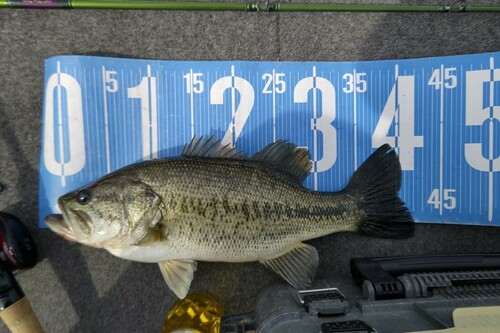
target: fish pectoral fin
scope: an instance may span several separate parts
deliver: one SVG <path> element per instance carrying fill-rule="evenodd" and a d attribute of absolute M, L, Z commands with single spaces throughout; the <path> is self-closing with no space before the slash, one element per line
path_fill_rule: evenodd
<path fill-rule="evenodd" d="M 295 288 L 305 288 L 310 285 L 315 275 L 319 260 L 317 251 L 314 247 L 300 242 L 296 247 L 287 253 L 279 257 L 259 261 L 265 266 L 273 270 L 282 277 Z"/>
<path fill-rule="evenodd" d="M 134 244 L 132 245 L 139 246 L 149 246 L 157 242 L 163 241 L 166 240 L 166 233 L 163 229 L 161 224 L 158 224 L 153 227 L 150 227 L 145 235 L 138 241 Z"/>
<path fill-rule="evenodd" d="M 188 292 L 195 272 L 197 267 L 196 261 L 192 260 L 171 260 L 167 261 L 159 262 L 159 267 L 165 281 L 171 290 L 181 299 L 185 298 Z"/>

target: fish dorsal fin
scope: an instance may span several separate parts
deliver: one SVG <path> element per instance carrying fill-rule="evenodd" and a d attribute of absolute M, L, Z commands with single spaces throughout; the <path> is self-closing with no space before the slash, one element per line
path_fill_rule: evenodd
<path fill-rule="evenodd" d="M 172 291 L 181 299 L 185 298 L 188 292 L 196 270 L 197 266 L 196 261 L 190 260 L 170 260 L 168 261 L 159 262 L 159 267 L 162 274 L 167 284 Z"/>
<path fill-rule="evenodd" d="M 236 148 L 232 147 L 228 144 L 226 145 L 222 145 L 221 141 L 217 139 L 213 136 L 208 138 L 200 137 L 199 138 L 193 137 L 190 143 L 185 146 L 181 156 L 188 157 L 201 157 L 216 158 L 243 159 L 247 159 L 245 155 L 237 150 Z"/>
<path fill-rule="evenodd" d="M 252 157 L 252 160 L 261 162 L 276 169 L 279 172 L 286 175 L 293 180 L 301 184 L 307 176 L 312 167 L 312 163 L 309 156 L 307 148 L 299 148 L 292 144 L 284 140 L 280 140 L 267 146 Z"/>
<path fill-rule="evenodd" d="M 273 270 L 282 277 L 295 288 L 305 288 L 310 285 L 315 275 L 319 260 L 317 252 L 315 248 L 309 245 L 300 242 L 296 247 L 287 253 L 279 257 L 260 261 L 265 266 Z"/>

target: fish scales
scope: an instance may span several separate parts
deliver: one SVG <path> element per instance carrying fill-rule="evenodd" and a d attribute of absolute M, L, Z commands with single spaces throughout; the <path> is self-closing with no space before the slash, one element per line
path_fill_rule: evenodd
<path fill-rule="evenodd" d="M 47 225 L 64 238 L 97 248 L 104 248 L 117 257 L 143 262 L 158 263 L 165 282 L 178 297 L 183 298 L 188 292 L 198 260 L 209 261 L 238 262 L 258 261 L 281 276 L 295 288 L 304 288 L 311 284 L 320 259 L 315 248 L 302 241 L 341 231 L 357 231 L 374 237 L 405 238 L 413 234 L 413 220 L 410 213 L 398 196 L 401 180 L 401 167 L 396 153 L 387 145 L 381 146 L 356 170 L 345 188 L 341 192 L 321 193 L 301 186 L 313 165 L 307 151 L 283 140 L 272 143 L 250 158 L 212 138 L 194 138 L 179 158 L 146 161 L 122 168 L 88 185 L 64 195 L 58 201 L 62 215 L 51 215 L 46 218 Z"/>
<path fill-rule="evenodd" d="M 178 160 L 157 160 L 130 170 L 132 174 L 149 185 L 162 197 L 168 212 L 163 222 L 169 225 L 169 234 L 172 240 L 179 239 L 171 247 L 180 250 L 172 257 L 183 258 L 193 256 L 198 260 L 213 261 L 232 253 L 232 261 L 255 261 L 264 256 L 276 256 L 289 250 L 291 242 L 314 238 L 336 231 L 345 230 L 355 230 L 363 214 L 353 199 L 348 198 L 346 194 L 332 193 L 321 193 L 308 190 L 271 170 L 251 161 L 244 161 L 217 159 L 210 160 L 194 159 L 180 159 Z"/>

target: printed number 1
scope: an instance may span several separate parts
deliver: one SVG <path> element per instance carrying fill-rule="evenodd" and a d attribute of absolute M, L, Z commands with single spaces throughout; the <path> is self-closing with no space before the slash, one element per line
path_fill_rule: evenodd
<path fill-rule="evenodd" d="M 156 77 L 151 76 L 151 69 L 148 64 L 147 71 L 147 76 L 142 78 L 141 82 L 135 87 L 128 88 L 127 93 L 129 98 L 136 98 L 141 100 L 142 137 L 143 141 L 142 150 L 144 159 L 158 158 L 157 111 L 157 100 Z"/>

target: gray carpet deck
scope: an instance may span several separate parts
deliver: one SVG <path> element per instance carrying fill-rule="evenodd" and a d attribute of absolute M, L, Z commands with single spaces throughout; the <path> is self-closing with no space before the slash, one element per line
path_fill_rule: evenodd
<path fill-rule="evenodd" d="M 271 60 L 294 61 L 312 60 L 331 61 L 369 60 L 452 55 L 496 51 L 500 50 L 500 16 L 496 14 L 408 14 L 368 13 L 262 13 L 118 11 L 37 11 L 2 9 L 0 13 L 0 182 L 6 186 L 0 197 L 0 210 L 15 214 L 26 223 L 36 238 L 41 252 L 41 261 L 36 267 L 17 277 L 47 332 L 158 332 L 166 314 L 175 299 L 163 281 L 157 266 L 130 262 L 115 258 L 106 252 L 68 243 L 47 230 L 37 229 L 38 167 L 40 140 L 44 59 L 53 55 L 72 54 L 114 55 L 142 58 L 196 60 Z M 321 260 L 317 279 L 331 278 L 341 284 L 349 280 L 349 258 L 356 256 L 366 256 L 500 251 L 500 228 L 432 225 L 418 225 L 415 236 L 411 240 L 397 241 L 373 239 L 353 234 L 337 234 L 309 242 L 318 248 Z M 258 264 L 200 263 L 191 290 L 210 292 L 221 300 L 228 312 L 247 311 L 252 308 L 259 290 L 270 283 L 281 281 L 278 277 Z M 7 332 L 6 326 L 0 326 L 0 332 Z"/>

